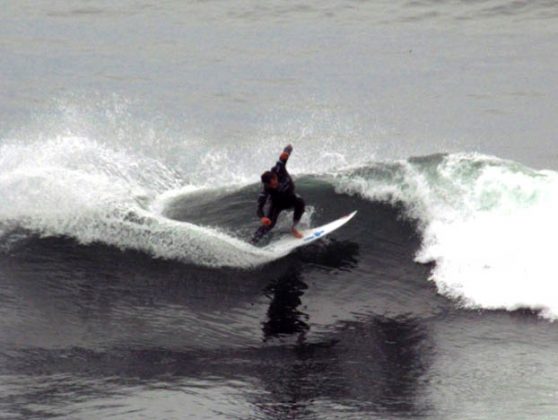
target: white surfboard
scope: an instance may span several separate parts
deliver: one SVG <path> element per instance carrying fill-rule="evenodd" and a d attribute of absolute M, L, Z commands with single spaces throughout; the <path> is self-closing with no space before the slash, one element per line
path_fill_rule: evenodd
<path fill-rule="evenodd" d="M 280 239 L 269 244 L 262 248 L 263 250 L 277 254 L 284 255 L 299 247 L 309 244 L 319 239 L 336 230 L 345 224 L 353 218 L 358 211 L 354 211 L 351 213 L 325 225 L 307 230 L 303 231 L 303 238 L 296 238 L 290 234 Z"/>

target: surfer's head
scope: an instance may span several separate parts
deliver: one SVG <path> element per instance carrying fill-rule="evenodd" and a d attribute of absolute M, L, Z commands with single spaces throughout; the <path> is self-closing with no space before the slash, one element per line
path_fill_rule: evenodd
<path fill-rule="evenodd" d="M 272 189 L 276 189 L 278 185 L 278 179 L 276 174 L 270 171 L 265 171 L 261 176 L 261 180 L 264 185 L 268 188 Z"/>

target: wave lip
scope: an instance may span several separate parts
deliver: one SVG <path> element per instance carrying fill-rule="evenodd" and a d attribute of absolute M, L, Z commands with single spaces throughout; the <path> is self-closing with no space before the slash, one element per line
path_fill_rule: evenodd
<path fill-rule="evenodd" d="M 521 308 L 531 308 L 541 312 L 542 316 L 551 319 L 558 318 L 558 296 L 556 283 L 553 244 L 558 234 L 558 173 L 551 171 L 535 171 L 517 163 L 474 153 L 437 155 L 394 162 L 379 163 L 352 171 L 337 174 L 332 178 L 338 192 L 357 194 L 366 199 L 404 205 L 406 216 L 417 220 L 423 237 L 421 248 L 416 256 L 416 261 L 422 263 L 435 262 L 431 277 L 441 293 L 460 302 L 463 307 L 474 308 L 515 310 Z"/>

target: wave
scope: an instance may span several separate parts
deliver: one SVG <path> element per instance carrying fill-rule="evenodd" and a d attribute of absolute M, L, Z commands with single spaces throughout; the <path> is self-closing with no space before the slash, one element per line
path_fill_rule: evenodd
<path fill-rule="evenodd" d="M 536 171 L 514 162 L 474 153 L 457 153 L 390 161 L 362 163 L 356 168 L 348 169 L 355 162 L 346 156 L 338 160 L 346 169 L 328 166 L 322 173 L 315 170 L 318 153 L 307 169 L 299 162 L 294 171 L 301 179 L 318 178 L 335 188 L 334 194 L 349 194 L 368 201 L 387 203 L 404 209 L 404 216 L 417 222 L 422 244 L 414 259 L 419 263 L 434 263 L 430 276 L 441 293 L 467 308 L 503 309 L 512 310 L 525 307 L 541 311 L 542 316 L 552 319 L 558 316 L 558 299 L 555 298 L 553 244 L 558 231 L 555 215 L 558 209 L 558 173 L 551 171 Z M 192 182 L 193 178 L 183 177 L 160 160 L 83 137 L 68 136 L 26 143 L 4 142 L 0 147 L 0 232 L 6 244 L 13 229 L 23 229 L 40 236 L 68 236 L 83 244 L 99 243 L 145 252 L 159 258 L 173 259 L 210 267 L 224 266 L 240 268 L 254 267 L 279 258 L 245 242 L 246 232 L 254 227 L 247 221 L 240 231 L 221 227 L 209 218 L 201 223 L 195 219 L 173 220 L 165 213 L 177 197 L 186 202 L 199 200 L 200 192 L 209 191 L 218 198 L 227 194 L 245 194 L 250 203 L 256 190 L 253 164 L 223 158 L 223 152 L 217 155 L 221 164 L 219 182 L 228 174 L 239 175 L 221 190 L 206 180 Z M 374 222 L 375 214 L 359 214 L 359 219 Z M 244 212 L 238 209 L 237 221 L 246 219 Z M 322 192 L 324 203 L 331 199 L 327 192 Z M 226 208 L 217 208 L 217 213 L 228 212 Z"/>
<path fill-rule="evenodd" d="M 478 154 L 462 154 L 439 155 L 394 162 L 386 162 L 338 174 L 330 178 L 338 192 L 358 195 L 364 199 L 403 205 L 406 216 L 417 221 L 422 235 L 422 244 L 415 260 L 420 263 L 435 263 L 430 277 L 436 284 L 440 293 L 458 301 L 463 307 L 472 308 L 515 310 L 521 308 L 536 309 L 544 317 L 552 319 L 558 317 L 558 301 L 556 297 L 554 252 L 553 245 L 558 234 L 558 223 L 555 216 L 558 210 L 558 173 L 551 171 L 535 171 L 518 163 Z"/>

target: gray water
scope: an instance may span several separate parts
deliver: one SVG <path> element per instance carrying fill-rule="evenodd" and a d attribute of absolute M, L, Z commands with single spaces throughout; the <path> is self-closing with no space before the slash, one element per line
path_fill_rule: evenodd
<path fill-rule="evenodd" d="M 185 138 L 202 137 L 204 142 L 229 143 L 271 137 L 373 143 L 379 158 L 406 157 L 431 153 L 472 150 L 511 159 L 539 168 L 556 168 L 555 142 L 558 86 L 557 5 L 552 1 L 518 2 L 494 1 L 320 2 L 139 2 L 19 2 L 5 2 L 0 19 L 1 118 L 3 132 L 29 125 L 32 119 L 49 118 L 62 105 L 88 110 L 102 101 L 101 109 L 113 100 L 133 114 L 134 123 L 174 130 Z"/>
<path fill-rule="evenodd" d="M 129 1 L 4 1 L 0 6 L 0 180 L 3 204 L 0 208 L 0 418 L 507 418 L 558 418 L 557 325 L 534 308 L 474 309 L 442 292 L 430 278 L 431 265 L 413 262 L 421 241 L 421 229 L 398 208 L 365 200 L 316 183 L 314 177 L 376 162 L 420 157 L 440 153 L 474 153 L 508 159 L 534 169 L 558 170 L 558 1 L 343 1 L 321 2 Z M 129 211 L 126 199 L 111 207 L 117 196 L 150 204 L 171 190 L 175 199 L 172 219 L 221 228 L 236 235 L 250 231 L 258 176 L 287 142 L 296 146 L 291 167 L 307 200 L 315 210 L 311 223 L 325 222 L 352 207 L 363 217 L 329 242 L 256 269 L 205 267 L 201 261 L 177 261 L 156 247 L 189 247 L 174 236 L 165 243 L 166 225 L 141 225 L 141 232 L 113 228 L 113 213 Z M 207 195 L 199 206 L 183 187 L 201 188 L 224 186 L 231 189 Z M 130 210 L 126 223 L 140 217 Z M 480 165 L 473 157 L 467 172 Z M 16 177 L 27 170 L 30 178 Z"/>

